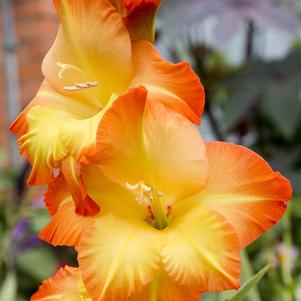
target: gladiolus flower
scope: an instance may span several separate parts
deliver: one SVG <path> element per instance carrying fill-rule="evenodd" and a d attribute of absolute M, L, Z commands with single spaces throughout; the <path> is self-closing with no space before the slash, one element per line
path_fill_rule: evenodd
<path fill-rule="evenodd" d="M 89 196 L 83 184 L 79 165 L 87 163 L 87 156 L 92 154 L 95 149 L 96 133 L 102 117 L 118 96 L 128 91 L 129 88 L 142 85 L 147 88 L 149 100 L 158 101 L 178 112 L 194 122 L 199 123 L 204 104 L 204 90 L 199 80 L 187 63 L 173 64 L 163 60 L 149 41 L 143 40 L 132 42 L 122 17 L 109 0 L 53 0 L 62 24 L 54 44 L 45 58 L 42 68 L 45 80 L 36 96 L 10 127 L 20 137 L 18 141 L 20 151 L 31 163 L 33 168 L 28 180 L 28 184 L 41 185 L 49 183 L 54 177 L 54 168 L 60 168 L 70 188 L 78 213 L 92 215 L 98 212 L 99 208 Z M 159 1 L 139 1 L 135 4 L 125 0 L 120 2 L 127 11 L 127 16 L 136 16 L 135 12 L 149 5 L 158 7 Z"/>
<path fill-rule="evenodd" d="M 83 283 L 82 277 L 81 273 L 79 269 L 66 266 L 58 271 L 55 276 L 43 282 L 38 291 L 31 297 L 31 301 L 55 301 L 59 300 L 64 301 L 73 301 L 77 300 L 84 301 L 92 301 Z"/>
<path fill-rule="evenodd" d="M 54 217 L 39 236 L 54 245 L 77 246 L 79 264 L 85 285 L 93 300 L 136 301 L 158 300 L 163 301 L 197 301 L 203 292 L 239 288 L 240 264 L 239 252 L 280 219 L 291 196 L 290 182 L 276 172 L 259 156 L 246 148 L 228 143 L 212 142 L 204 143 L 197 130 L 185 117 L 161 104 L 149 100 L 145 89 L 140 87 L 118 98 L 107 111 L 100 123 L 97 133 L 96 152 L 89 158 L 94 164 L 84 166 L 82 170 L 83 179 L 89 194 L 102 208 L 102 212 L 92 217 L 79 216 L 74 211 L 74 206 L 63 178 L 59 176 L 52 184 L 48 197 L 56 201 L 50 209 Z"/>

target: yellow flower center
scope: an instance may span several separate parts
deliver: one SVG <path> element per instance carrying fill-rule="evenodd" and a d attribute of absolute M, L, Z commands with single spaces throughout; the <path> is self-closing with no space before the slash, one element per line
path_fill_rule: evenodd
<path fill-rule="evenodd" d="M 152 227 L 153 226 L 158 229 L 163 229 L 167 227 L 170 221 L 168 216 L 170 210 L 169 208 L 165 209 L 160 198 L 163 196 L 162 192 L 144 183 L 144 181 L 140 181 L 135 184 L 126 183 L 127 189 L 134 192 L 135 198 L 139 205 L 143 205 L 147 206 L 150 210 L 150 215 Z"/>

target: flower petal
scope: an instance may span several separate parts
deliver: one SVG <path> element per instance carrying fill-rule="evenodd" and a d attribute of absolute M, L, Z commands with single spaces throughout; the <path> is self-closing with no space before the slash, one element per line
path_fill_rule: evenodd
<path fill-rule="evenodd" d="M 243 248 L 249 244 L 261 234 L 266 231 L 280 219 L 286 208 L 286 202 L 291 198 L 292 194 L 291 186 L 288 180 L 281 176 L 278 172 L 274 172 L 265 160 L 258 155 L 244 147 L 228 143 L 212 142 L 208 142 L 206 146 L 209 163 L 209 176 L 208 183 L 204 190 L 195 198 L 203 204 L 205 204 L 225 217 L 234 228 L 239 236 L 241 247 Z"/>
<path fill-rule="evenodd" d="M 44 281 L 37 292 L 31 297 L 31 301 L 55 301 L 59 300 L 70 301 L 76 301 L 80 300 L 83 301 L 87 301 L 91 300 L 83 284 L 82 277 L 81 273 L 79 269 L 66 266 L 58 271 L 55 276 Z"/>
<path fill-rule="evenodd" d="M 132 87 L 142 85 L 148 89 L 149 92 L 148 99 L 160 101 L 170 108 L 177 111 L 188 118 L 193 122 L 200 123 L 200 116 L 203 112 L 205 100 L 205 92 L 200 80 L 192 70 L 188 63 L 183 62 L 178 64 L 173 64 L 162 59 L 153 45 L 146 41 L 138 41 L 133 44 L 134 74 L 133 79 L 130 85 Z"/>
<path fill-rule="evenodd" d="M 71 194 L 64 177 L 62 173 L 60 173 L 60 174 L 51 181 L 50 181 L 48 185 L 48 189 L 45 195 L 45 204 L 48 209 L 49 214 L 53 216 L 54 215 L 56 214 L 58 210 L 65 200 L 71 197 Z"/>
<path fill-rule="evenodd" d="M 136 218 L 142 220 L 146 219 L 148 212 L 141 206 L 137 203 L 130 192 L 126 189 L 113 181 L 106 176 L 103 172 L 100 166 L 94 165 L 86 165 L 88 166 L 83 166 L 81 171 L 85 187 L 86 187 L 89 194 L 101 208 L 102 214 L 108 213 L 112 213 L 117 216 L 127 218 Z"/>
<path fill-rule="evenodd" d="M 87 231 L 81 240 L 78 250 L 78 254 L 79 264 L 82 271 L 85 284 L 93 299 L 100 301 L 107 300 L 123 301 L 135 294 L 151 281 L 155 278 L 160 263 L 158 234 L 156 230 L 145 223 L 141 222 L 130 223 L 129 221 L 119 219 L 109 214 L 98 219 L 95 223 L 91 230 Z"/>
<path fill-rule="evenodd" d="M 132 40 L 148 40 L 153 43 L 155 39 L 155 19 L 157 11 L 158 11 L 161 0 L 140 0 L 136 1 L 128 0 L 119 0 L 119 6 L 122 6 L 124 13 L 124 21 L 130 33 Z"/>
<path fill-rule="evenodd" d="M 196 301 L 201 300 L 201 290 L 197 288 L 192 288 L 181 285 L 172 280 L 165 272 L 161 272 L 156 278 L 139 293 L 132 298 L 128 299 L 128 301 L 148 301 L 152 300 L 161 301 Z"/>
<path fill-rule="evenodd" d="M 26 119 L 26 115 L 33 106 L 38 105 L 45 106 L 70 112 L 73 116 L 77 116 L 79 119 L 88 118 L 100 112 L 90 104 L 86 104 L 75 98 L 73 99 L 63 95 L 54 90 L 46 80 L 44 80 L 37 94 L 34 98 L 19 115 L 11 125 L 10 130 L 18 136 L 24 135 L 28 131 L 28 127 Z"/>
<path fill-rule="evenodd" d="M 227 222 L 224 218 L 213 211 L 209 210 L 203 206 L 199 206 L 196 208 L 189 207 L 187 203 L 182 202 L 173 207 L 173 214 L 175 218 L 165 230 L 165 239 L 166 241 L 161 253 L 165 269 L 172 279 L 180 284 L 185 286 L 199 288 L 205 291 L 222 291 L 228 289 L 235 289 L 239 288 L 240 265 L 240 252 L 238 239 L 234 230 Z"/>
<path fill-rule="evenodd" d="M 48 183 L 53 177 L 53 168 L 58 166 L 58 164 L 67 154 L 67 150 L 59 138 L 59 127 L 70 117 L 70 113 L 40 106 L 35 106 L 31 108 L 26 117 L 28 126 L 28 132 L 19 138 L 18 143 L 21 154 L 25 156 L 32 165 L 32 170 L 28 180 L 29 184 L 43 185 Z"/>
<path fill-rule="evenodd" d="M 91 160 L 100 164 L 107 175 L 122 185 L 127 183 L 134 184 L 143 181 L 154 188 L 160 190 L 172 203 L 199 191 L 207 181 L 207 164 L 204 146 L 198 131 L 186 118 L 159 103 L 146 100 L 146 90 L 142 88 L 137 88 L 120 97 L 114 103 L 102 119 L 97 136 L 97 148 L 98 152 Z"/>
<path fill-rule="evenodd" d="M 55 246 L 77 246 L 83 234 L 92 226 L 95 221 L 95 217 L 83 216 L 79 215 L 75 213 L 75 209 L 74 204 L 71 197 L 65 199 L 64 202 L 50 221 L 42 230 L 39 235 L 40 239 L 41 239 Z"/>
<path fill-rule="evenodd" d="M 61 167 L 61 171 L 64 177 L 69 188 L 75 204 L 75 212 L 81 215 L 87 216 L 85 215 L 91 216 L 95 215 L 99 212 L 100 208 L 88 194 L 86 187 L 83 182 L 80 167 L 75 160 L 74 156 L 70 156 L 62 161 Z"/>
<path fill-rule="evenodd" d="M 12 131 L 21 136 L 18 142 L 21 154 L 28 158 L 33 166 L 33 170 L 28 180 L 30 184 L 47 184 L 53 177 L 53 168 L 58 167 L 60 161 L 65 158 L 69 151 L 79 158 L 95 143 L 96 131 L 98 127 L 97 121 L 98 116 L 93 108 L 59 94 L 45 81 L 44 81 L 37 95 L 17 118 L 10 128 Z M 76 149 L 72 143 L 75 138 L 79 141 Z M 70 133 L 70 123 L 73 127 L 76 122 L 76 130 L 74 127 L 72 133 Z M 88 129 L 91 135 L 86 135 L 84 129 Z M 65 138 L 66 134 L 70 134 L 69 140 Z M 93 136 L 93 125 L 95 135 Z"/>
<path fill-rule="evenodd" d="M 86 81 L 97 82 L 97 87 L 90 89 L 94 95 L 93 100 L 97 101 L 104 104 L 110 99 L 112 93 L 121 93 L 126 89 L 132 72 L 131 55 L 131 44 L 129 35 L 121 17 L 109 0 L 96 1 L 92 0 L 54 0 L 55 6 L 60 17 L 62 25 L 62 31 L 59 33 L 55 43 L 46 57 L 43 66 L 43 71 L 46 78 L 63 93 L 64 89 L 61 83 L 67 86 L 72 86 Z M 85 92 L 90 93 L 89 89 L 84 89 Z M 65 69 L 69 73 L 64 76 Z M 77 91 L 69 93 L 76 95 Z M 74 83 L 69 81 L 74 79 Z"/>

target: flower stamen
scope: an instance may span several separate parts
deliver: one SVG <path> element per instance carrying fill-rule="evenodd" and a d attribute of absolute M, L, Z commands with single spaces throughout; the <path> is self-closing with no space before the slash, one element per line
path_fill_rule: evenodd
<path fill-rule="evenodd" d="M 151 223 L 155 228 L 159 229 L 163 229 L 167 227 L 169 223 L 168 215 L 170 215 L 171 208 L 168 208 L 167 213 L 164 209 L 162 203 L 160 199 L 163 195 L 163 193 L 146 184 L 142 181 L 137 182 L 139 183 L 134 184 L 126 183 L 126 188 L 134 192 L 137 198 L 135 198 L 139 205 L 145 205 L 151 213 L 150 215 Z"/>
<path fill-rule="evenodd" d="M 97 82 L 86 82 L 84 83 L 79 83 L 72 86 L 64 86 L 64 90 L 67 91 L 75 91 L 88 88 L 95 87 L 97 86 Z"/>
<path fill-rule="evenodd" d="M 58 74 L 58 77 L 61 79 L 63 79 L 63 73 L 68 70 L 72 69 L 80 73 L 85 75 L 85 72 L 84 72 L 79 68 L 71 64 L 66 64 L 59 62 L 57 62 L 57 66 L 61 69 L 60 70 Z"/>

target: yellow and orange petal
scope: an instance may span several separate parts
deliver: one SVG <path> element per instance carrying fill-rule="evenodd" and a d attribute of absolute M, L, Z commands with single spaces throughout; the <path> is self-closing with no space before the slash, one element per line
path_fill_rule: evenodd
<path fill-rule="evenodd" d="M 43 64 L 43 73 L 48 81 L 62 92 L 64 92 L 64 86 L 73 86 L 84 81 L 96 82 L 97 86 L 90 91 L 94 93 L 93 99 L 103 105 L 109 101 L 112 93 L 121 93 L 126 90 L 132 73 L 131 50 L 131 42 L 127 29 L 124 24 L 121 16 L 112 5 L 109 0 L 96 1 L 92 0 L 54 0 L 55 6 L 61 20 L 62 25 L 62 29 L 57 38 L 55 43 L 46 57 Z M 67 95 L 82 96 L 82 93 L 90 93 L 87 88 L 84 92 L 78 91 L 71 91 Z M 65 75 L 62 71 L 62 70 L 67 70 Z"/>
<path fill-rule="evenodd" d="M 204 190 L 199 194 L 194 197 L 196 201 L 209 207 L 225 217 L 234 228 L 239 237 L 241 248 L 245 247 L 276 223 L 277 223 L 285 211 L 287 205 L 287 201 L 291 199 L 292 195 L 292 190 L 289 181 L 278 173 L 273 171 L 272 169 L 264 159 L 252 151 L 244 147 L 228 143 L 216 142 L 210 142 L 206 144 L 207 155 L 209 164 L 209 175 L 208 182 Z"/>
<path fill-rule="evenodd" d="M 149 301 L 153 300 L 160 301 L 197 301 L 201 300 L 202 290 L 199 288 L 193 288 L 178 284 L 169 277 L 166 273 L 162 271 L 153 281 L 141 290 L 138 294 L 127 300 L 128 301 Z"/>
<path fill-rule="evenodd" d="M 83 284 L 81 272 L 78 268 L 74 268 L 66 266 L 66 267 L 60 269 L 53 277 L 46 280 L 42 284 L 37 292 L 31 297 L 30 301 L 75 301 L 92 301 L 88 293 Z"/>
<path fill-rule="evenodd" d="M 221 291 L 227 289 L 237 289 L 239 285 L 240 268 L 239 241 L 233 229 L 222 216 L 205 208 L 195 211 L 193 207 L 183 209 L 180 203 L 174 213 L 174 219 L 168 227 L 161 231 L 154 228 L 148 223 L 134 218 L 124 219 L 111 214 L 107 214 L 98 218 L 89 230 L 84 233 L 77 248 L 80 267 L 82 271 L 85 284 L 92 297 L 97 301 L 108 300 L 147 300 L 150 295 L 158 298 L 163 301 L 180 299 L 184 292 L 195 301 L 204 291 Z"/>
<path fill-rule="evenodd" d="M 184 202 L 174 205 L 172 213 L 174 217 L 171 223 L 164 231 L 164 244 L 161 252 L 165 270 L 173 280 L 182 285 L 194 288 L 201 288 L 203 292 L 210 291 L 220 291 L 239 288 L 240 266 L 240 257 L 239 240 L 234 230 L 229 224 L 224 217 L 208 209 L 204 206 L 200 206 L 196 209 Z"/>
<path fill-rule="evenodd" d="M 60 111 L 50 108 L 39 106 L 38 105 L 31 108 L 27 114 L 26 118 L 28 126 L 28 132 L 19 138 L 18 142 L 20 153 L 26 157 L 32 165 L 32 170 L 28 180 L 29 184 L 46 184 L 54 178 L 53 167 L 57 167 L 59 163 L 67 154 L 67 150 L 59 138 L 59 127 L 64 123 L 66 119 L 70 117 L 70 113 L 64 111 Z"/>
<path fill-rule="evenodd" d="M 41 239 L 55 246 L 77 246 L 83 234 L 92 226 L 95 221 L 95 217 L 85 216 L 79 215 L 75 213 L 75 209 L 74 204 L 71 197 L 63 200 L 62 204 L 58 210 L 47 225 L 43 228 L 39 235 Z"/>
<path fill-rule="evenodd" d="M 133 184 L 142 181 L 160 191 L 169 198 L 170 203 L 198 192 L 207 181 L 207 164 L 204 144 L 197 129 L 185 118 L 179 114 L 167 108 L 160 103 L 147 100 L 147 91 L 143 88 L 136 88 L 117 99 L 102 119 L 97 136 L 97 154 L 91 160 L 100 164 L 107 175 L 124 186 L 126 183 Z"/>
<path fill-rule="evenodd" d="M 76 212 L 85 215 L 93 215 L 100 211 L 98 207 L 88 195 L 81 179 L 80 168 L 75 159 L 80 158 L 85 152 L 94 147 L 98 124 L 92 118 L 87 120 L 74 120 L 68 111 L 59 110 L 45 106 L 35 105 L 29 111 L 26 117 L 28 126 L 28 132 L 19 138 L 18 142 L 20 151 L 29 161 L 32 165 L 32 170 L 27 183 L 34 185 L 44 185 L 54 180 L 54 168 L 61 168 L 62 173 L 69 186 L 72 195 L 76 204 Z M 66 141 L 62 136 L 65 132 L 70 120 L 78 126 L 72 129 L 69 127 L 68 135 L 71 136 Z M 72 149 L 71 141 L 75 138 L 80 139 L 76 148 Z M 79 126 L 85 122 L 83 129 Z M 90 131 L 90 136 L 85 133 Z M 73 151 L 78 153 L 71 153 Z"/>
<path fill-rule="evenodd" d="M 108 300 L 123 301 L 139 292 L 145 286 L 155 278 L 157 273 L 160 268 L 160 242 L 157 231 L 144 222 L 138 220 L 132 223 L 126 220 L 120 219 L 110 214 L 107 214 L 97 220 L 90 230 L 85 233 L 80 242 L 78 249 L 78 259 L 83 275 L 84 282 L 93 299 L 97 301 Z"/>
<path fill-rule="evenodd" d="M 20 135 L 18 142 L 21 153 L 29 160 L 33 167 L 31 174 L 28 179 L 29 184 L 40 185 L 47 184 L 53 177 L 53 168 L 58 167 L 61 161 L 70 153 L 79 159 L 91 147 L 95 141 L 96 131 L 98 126 L 97 121 L 98 115 L 94 115 L 94 110 L 78 102 L 64 96 L 53 90 L 48 83 L 44 81 L 37 95 L 19 116 L 11 126 L 11 130 L 18 135 Z M 72 132 L 68 126 L 69 123 L 76 124 L 76 130 L 74 127 Z M 77 138 L 77 148 L 73 147 L 72 141 Z M 90 131 L 90 135 L 86 135 L 86 131 Z M 66 140 L 66 135 L 71 136 Z M 93 128 L 95 135 L 93 138 Z"/>
<path fill-rule="evenodd" d="M 135 199 L 132 194 L 124 185 L 120 185 L 107 176 L 99 165 L 87 165 L 82 167 L 82 172 L 83 180 L 89 194 L 101 208 L 101 214 L 111 213 L 117 216 L 122 217 L 126 219 L 130 218 L 134 218 L 140 220 L 145 220 L 147 217 L 149 212 L 143 206 L 139 205 Z"/>
<path fill-rule="evenodd" d="M 192 121 L 199 124 L 200 122 L 200 116 L 203 112 L 205 101 L 205 94 L 204 89 L 198 77 L 191 68 L 188 63 L 184 62 L 176 64 L 171 63 L 162 59 L 153 45 L 147 41 L 138 41 L 133 43 L 133 52 L 134 72 L 132 81 L 129 86 L 133 87 L 141 85 L 147 88 L 148 92 L 148 99 L 156 101 L 160 101 L 168 107 L 178 112 Z"/>
<path fill-rule="evenodd" d="M 86 187 L 82 179 L 81 171 L 81 167 L 75 160 L 74 156 L 69 156 L 62 161 L 61 166 L 61 171 L 64 176 L 67 185 L 73 198 L 75 205 L 75 212 L 81 215 L 87 216 L 92 216 L 98 213 L 100 210 L 99 206 L 95 203 L 93 199 L 88 195 Z"/>
<path fill-rule="evenodd" d="M 71 194 L 64 177 L 62 173 L 61 173 L 51 181 L 49 183 L 47 192 L 46 192 L 44 201 L 50 215 L 52 216 L 56 214 L 60 207 L 65 201 L 67 199 L 71 197 Z"/>

